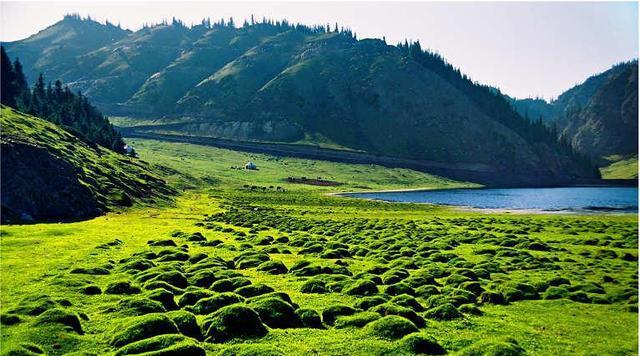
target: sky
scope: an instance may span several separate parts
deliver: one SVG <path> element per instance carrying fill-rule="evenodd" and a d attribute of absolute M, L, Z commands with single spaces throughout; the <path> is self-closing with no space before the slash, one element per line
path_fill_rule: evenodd
<path fill-rule="evenodd" d="M 107 20 L 135 31 L 145 23 L 157 23 L 175 16 L 187 23 L 199 23 L 204 16 L 213 19 L 233 17 L 237 25 L 252 14 L 257 18 L 285 19 L 309 25 L 335 23 L 352 29 L 359 38 L 386 38 L 387 43 L 394 44 L 405 39 L 419 40 L 423 48 L 428 48 L 441 54 L 452 64 L 476 81 L 497 87 L 504 93 L 520 98 L 529 97 L 553 98 L 592 75 L 603 71 L 617 63 L 638 57 L 638 2 L 632 2 L 323 2 L 120 2 L 12 2 L 1 0 L 0 5 L 0 41 L 11 41 L 24 38 L 61 20 L 65 13 L 76 13 L 102 21 Z"/>

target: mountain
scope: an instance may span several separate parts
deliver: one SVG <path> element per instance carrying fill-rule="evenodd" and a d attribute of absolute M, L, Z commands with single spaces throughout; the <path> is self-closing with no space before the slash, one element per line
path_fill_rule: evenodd
<path fill-rule="evenodd" d="M 564 138 L 575 148 L 601 165 L 606 165 L 611 161 L 624 160 L 638 154 L 638 60 L 619 64 L 600 74 L 588 78 L 585 82 L 566 91 L 555 100 L 549 103 L 540 99 L 512 100 L 517 111 L 533 120 L 541 118 L 546 124 L 555 128 L 559 136 Z"/>
<path fill-rule="evenodd" d="M 350 31 L 267 21 L 237 27 L 223 21 L 212 25 L 208 20 L 191 28 L 174 21 L 144 28 L 106 42 L 99 48 L 73 53 L 73 59 L 55 67 L 60 79 L 84 93 L 106 114 L 158 119 L 159 124 L 143 129 L 150 131 L 241 140 L 311 144 L 320 143 L 384 156 L 444 163 L 501 177 L 513 177 L 514 184 L 556 184 L 582 178 L 596 178 L 597 174 L 587 162 L 556 140 L 546 127 L 523 119 L 495 89 L 476 84 L 437 55 L 422 50 L 418 42 L 392 46 L 375 39 L 357 40 Z M 46 46 L 32 48 L 32 38 L 4 44 L 11 57 L 46 50 Z M 42 32 L 64 32 L 65 22 L 76 19 L 65 19 Z M 35 66 L 34 71 L 49 70 L 49 66 Z M 74 43 L 81 39 L 71 38 L 68 45 L 79 49 Z"/>
<path fill-rule="evenodd" d="M 0 145 L 2 159 L 1 164 L 2 197 L 1 208 L 2 223 L 19 223 L 41 221 L 64 221 L 91 218 L 117 207 L 130 206 L 135 203 L 152 203 L 164 200 L 174 191 L 162 179 L 151 172 L 146 164 L 117 153 L 82 139 L 52 123 L 2 105 L 0 119 L 2 129 Z"/>
<path fill-rule="evenodd" d="M 30 70 L 25 73 L 29 82 L 36 82 L 37 76 L 41 73 L 48 78 L 62 79 L 67 71 L 75 65 L 77 56 L 85 54 L 124 38 L 131 32 L 108 23 L 102 24 L 90 19 L 83 19 L 76 15 L 66 15 L 63 20 L 21 41 L 6 43 L 11 45 L 12 53 L 16 53 L 24 66 Z"/>

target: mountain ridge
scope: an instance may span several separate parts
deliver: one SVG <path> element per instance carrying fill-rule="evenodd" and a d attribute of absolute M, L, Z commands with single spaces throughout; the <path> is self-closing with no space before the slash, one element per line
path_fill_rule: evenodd
<path fill-rule="evenodd" d="M 236 28 L 223 23 L 198 25 L 190 28 L 175 20 L 171 23 L 144 28 L 76 58 L 76 64 L 61 75 L 73 88 L 83 90 L 105 113 L 154 118 L 181 118 L 182 123 L 169 126 L 173 132 L 242 140 L 274 141 L 286 143 L 296 142 L 308 137 L 323 136 L 338 146 L 394 157 L 432 161 L 489 165 L 496 173 L 521 174 L 526 173 L 567 183 L 577 177 L 596 178 L 596 174 L 589 164 L 553 138 L 542 125 L 527 122 L 515 112 L 501 94 L 473 82 L 437 55 L 423 51 L 417 42 L 392 46 L 375 39 L 357 40 L 351 32 L 268 21 Z M 24 43 L 6 43 L 8 52 L 15 56 Z"/>

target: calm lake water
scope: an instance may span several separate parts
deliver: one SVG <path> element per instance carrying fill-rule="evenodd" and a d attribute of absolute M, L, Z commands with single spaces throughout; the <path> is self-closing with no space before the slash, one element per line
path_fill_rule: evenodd
<path fill-rule="evenodd" d="M 489 209 L 502 209 L 515 210 L 519 209 L 553 211 L 607 211 L 638 212 L 638 189 L 634 187 L 560 187 L 558 188 L 520 188 L 498 189 L 458 189 L 423 191 L 355 193 L 346 194 L 347 196 L 396 202 L 426 203 Z"/>

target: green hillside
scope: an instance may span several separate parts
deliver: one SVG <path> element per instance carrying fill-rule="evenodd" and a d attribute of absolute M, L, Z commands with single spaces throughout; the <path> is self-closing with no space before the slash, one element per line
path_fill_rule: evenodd
<path fill-rule="evenodd" d="M 165 181 L 150 171 L 148 165 L 141 161 L 129 158 L 80 138 L 54 124 L 38 118 L 24 114 L 2 105 L 0 123 L 2 127 L 1 145 L 2 155 L 2 223 L 29 222 L 47 220 L 59 221 L 89 218 L 117 208 L 130 206 L 136 203 L 159 204 L 166 200 L 174 190 L 167 186 Z"/>
<path fill-rule="evenodd" d="M 611 163 L 608 165 L 600 168 L 601 174 L 604 179 L 638 179 L 638 159 L 637 155 L 634 155 L 630 157 L 621 157 L 617 156 L 609 157 L 608 158 Z"/>

